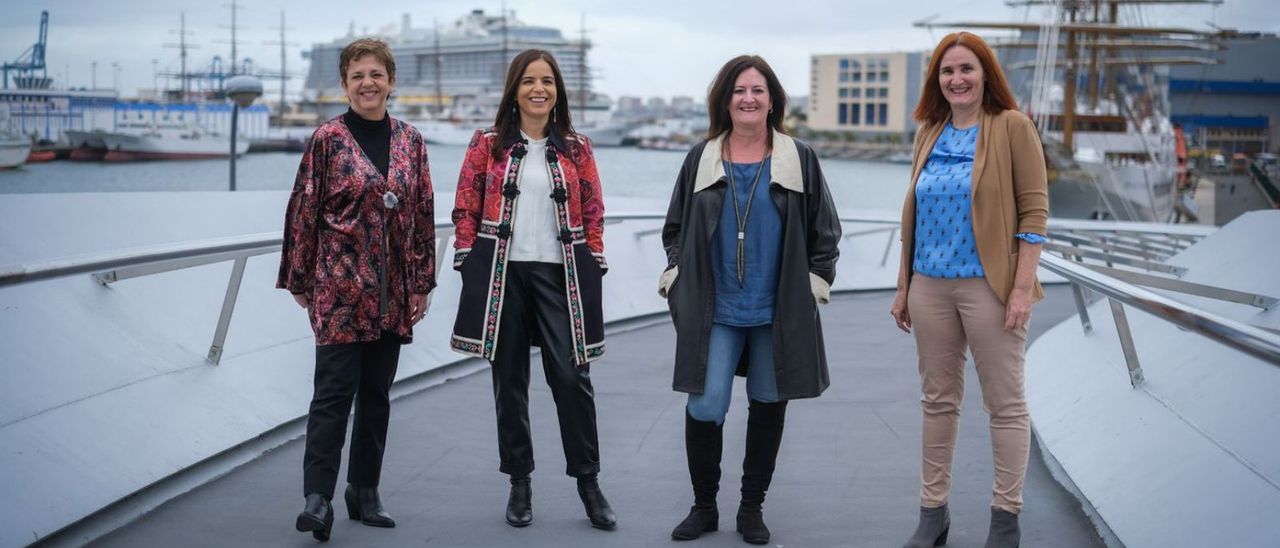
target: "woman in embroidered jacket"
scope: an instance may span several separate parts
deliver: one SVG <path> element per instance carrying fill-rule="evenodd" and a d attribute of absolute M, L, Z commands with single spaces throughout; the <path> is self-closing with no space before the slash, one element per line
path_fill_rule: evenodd
<path fill-rule="evenodd" d="M 306 309 L 316 337 L 315 389 L 308 416 L 304 469 L 305 508 L 296 521 L 296 528 L 326 541 L 333 523 L 333 498 L 348 418 L 354 398 L 356 408 L 345 497 L 348 516 L 374 527 L 394 527 L 394 520 L 384 511 L 377 491 L 390 412 L 388 393 L 396 371 L 400 345 L 412 342 L 413 327 L 426 312 L 435 280 L 435 243 L 432 190 L 425 141 L 414 127 L 387 115 L 386 100 L 395 83 L 395 62 L 386 43 L 363 38 L 347 46 L 340 55 L 341 82 L 352 107 L 346 113 L 321 125 L 314 133 L 301 162 L 287 210 L 278 286 L 290 290 L 298 304 Z"/>
<path fill-rule="evenodd" d="M 669 263 L 660 280 L 659 293 L 668 298 L 677 337 L 673 389 L 689 394 L 685 424 L 685 444 L 695 502 L 689 514 L 672 532 L 673 539 L 688 540 L 719 528 L 716 495 L 719 487 L 723 424 L 729 407 L 735 372 L 746 377 L 749 412 L 737 529 L 747 543 L 764 544 L 771 536 L 762 518 L 762 505 L 775 468 L 788 400 L 818 397 L 830 384 L 817 305 L 826 302 L 835 273 L 841 227 L 816 155 L 808 145 L 786 135 L 781 127 L 788 103 L 783 88 L 764 58 L 742 55 L 724 64 L 710 88 L 707 102 L 710 119 L 708 139 L 689 151 L 675 184 L 662 235 Z"/>
<path fill-rule="evenodd" d="M 1023 387 L 1024 356 L 1031 305 L 1044 295 L 1035 275 L 1048 217 L 1046 165 L 1036 128 L 1020 111 L 991 49 L 976 35 L 961 32 L 947 35 L 936 48 L 914 117 L 922 125 L 916 134 L 913 175 L 902 213 L 902 251 L 897 293 L 891 312 L 900 330 L 915 331 L 922 391 L 923 425 L 920 523 L 906 547 L 921 548 L 945 544 L 951 522 L 947 505 L 951 481 L 951 469 L 964 384 L 965 347 L 972 353 L 990 425 L 995 472 L 987 548 L 1013 548 L 1020 542 L 1018 522 L 1030 441 L 1029 418 Z"/>
<path fill-rule="evenodd" d="M 592 526 L 612 531 L 617 521 L 598 484 L 599 460 L 595 405 L 588 363 L 603 355 L 602 276 L 607 268 L 603 253 L 603 199 L 590 141 L 573 131 L 564 81 L 555 59 L 545 50 L 527 50 L 514 57 L 507 74 L 505 88 L 493 128 L 478 130 L 470 142 L 460 174 L 452 219 L 456 227 L 454 268 L 461 272 L 463 284 L 451 344 L 455 351 L 491 360 L 498 428 L 500 471 L 510 476 L 511 489 L 505 520 L 515 528 L 532 522 L 530 475 L 534 468 L 528 413 L 530 344 L 540 345 L 544 372 L 556 403 L 568 475 L 577 478 L 579 492 Z"/>

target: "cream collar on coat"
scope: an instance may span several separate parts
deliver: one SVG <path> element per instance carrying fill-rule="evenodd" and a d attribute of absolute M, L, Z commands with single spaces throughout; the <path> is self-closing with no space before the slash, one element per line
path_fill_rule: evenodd
<path fill-rule="evenodd" d="M 771 181 L 788 190 L 799 193 L 804 193 L 803 180 L 799 156 L 794 140 L 785 134 L 773 131 L 772 135 L 773 143 L 771 166 Z M 721 148 L 727 133 L 709 141 L 702 151 L 695 180 L 694 192 L 701 191 L 726 177 L 721 156 Z"/>

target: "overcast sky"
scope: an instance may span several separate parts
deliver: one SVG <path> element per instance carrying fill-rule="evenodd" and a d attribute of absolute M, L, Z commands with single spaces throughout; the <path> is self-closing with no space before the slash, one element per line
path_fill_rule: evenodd
<path fill-rule="evenodd" d="M 769 60 L 792 96 L 808 95 L 809 55 L 825 53 L 930 49 L 947 31 L 914 28 L 912 22 L 936 15 L 939 21 L 980 20 L 1011 21 L 1039 20 L 1041 8 L 1009 7 L 1001 0 L 737 0 L 639 0 L 617 1 L 557 0 L 507 0 L 506 6 L 526 23 L 556 27 L 576 38 L 582 16 L 594 47 L 588 58 L 597 77 L 595 89 L 613 96 L 701 96 L 722 62 L 739 53 L 757 53 Z M 176 41 L 180 13 L 185 11 L 191 41 L 200 47 L 189 54 L 197 67 L 207 64 L 214 54 L 230 58 L 230 0 L 0 0 L 0 60 L 11 61 L 36 41 L 40 10 L 51 12 L 47 56 L 50 76 L 78 87 L 91 84 L 91 63 L 96 62 L 98 87 L 113 86 L 113 63 L 119 65 L 119 86 L 126 96 L 152 86 L 153 59 L 161 70 L 178 70 L 178 50 L 162 46 Z M 279 70 L 279 47 L 266 44 L 279 39 L 280 11 L 287 17 L 288 59 L 292 94 L 300 88 L 306 65 L 299 53 L 313 44 L 344 36 L 353 24 L 357 34 L 399 24 L 403 14 L 409 14 L 414 27 L 430 28 L 433 18 L 446 25 L 474 8 L 497 14 L 503 4 L 496 0 L 258 0 L 239 3 L 239 57 L 251 57 L 260 68 Z M 1241 30 L 1280 32 L 1280 11 L 1273 0 L 1232 0 L 1223 4 L 1144 8 L 1145 21 L 1162 25 L 1207 28 L 1208 23 Z M 267 83 L 268 94 L 276 93 L 279 84 Z"/>

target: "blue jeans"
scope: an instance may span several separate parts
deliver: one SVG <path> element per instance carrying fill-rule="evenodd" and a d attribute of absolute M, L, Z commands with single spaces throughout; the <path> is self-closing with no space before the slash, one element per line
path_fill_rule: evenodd
<path fill-rule="evenodd" d="M 778 394 L 773 359 L 772 326 L 738 327 L 713 322 L 710 334 L 707 366 L 703 394 L 689 394 L 687 409 L 690 416 L 699 421 L 723 424 L 730 404 L 734 375 L 745 347 L 748 352 L 747 394 L 751 400 L 768 403 L 777 402 Z"/>

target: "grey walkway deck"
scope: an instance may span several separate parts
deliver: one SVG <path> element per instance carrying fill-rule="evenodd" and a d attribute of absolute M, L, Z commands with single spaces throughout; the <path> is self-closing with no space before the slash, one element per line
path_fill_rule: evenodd
<path fill-rule="evenodd" d="M 395 401 L 382 486 L 383 500 L 400 525 L 390 530 L 369 528 L 342 518 L 335 524 L 331 546 L 672 546 L 668 533 L 692 502 L 683 455 L 683 396 L 670 391 L 673 330 L 667 323 L 610 336 L 608 356 L 593 368 L 600 422 L 603 469 L 601 483 L 621 520 L 617 532 L 590 529 L 570 479 L 565 476 L 553 406 L 546 384 L 532 386 L 531 413 L 540 468 L 534 475 L 535 522 L 529 528 L 513 529 L 502 520 L 508 485 L 498 469 L 490 379 L 479 373 Z M 775 545 L 899 547 L 913 529 L 917 512 L 920 417 L 913 339 L 895 329 L 888 314 L 892 294 L 879 292 L 839 296 L 823 312 L 832 366 L 832 386 L 822 398 L 792 403 L 777 472 L 765 506 Z M 311 537 L 291 530 L 300 504 L 302 440 L 296 440 L 172 502 L 96 543 L 103 546 L 315 546 Z M 986 425 L 976 378 L 970 365 L 954 474 L 950 547 L 980 547 L 985 539 L 992 472 Z M 1051 479 L 1034 444 L 1025 497 L 1023 547 L 1082 547 L 1102 545 L 1075 500 Z M 731 523 L 737 500 L 746 412 L 740 380 L 726 428 L 725 475 L 721 493 L 721 531 L 682 546 L 743 546 Z M 1068 290 L 1054 287 L 1034 312 L 1033 336 L 1074 313 Z M 346 507 L 335 501 L 340 518 Z"/>

